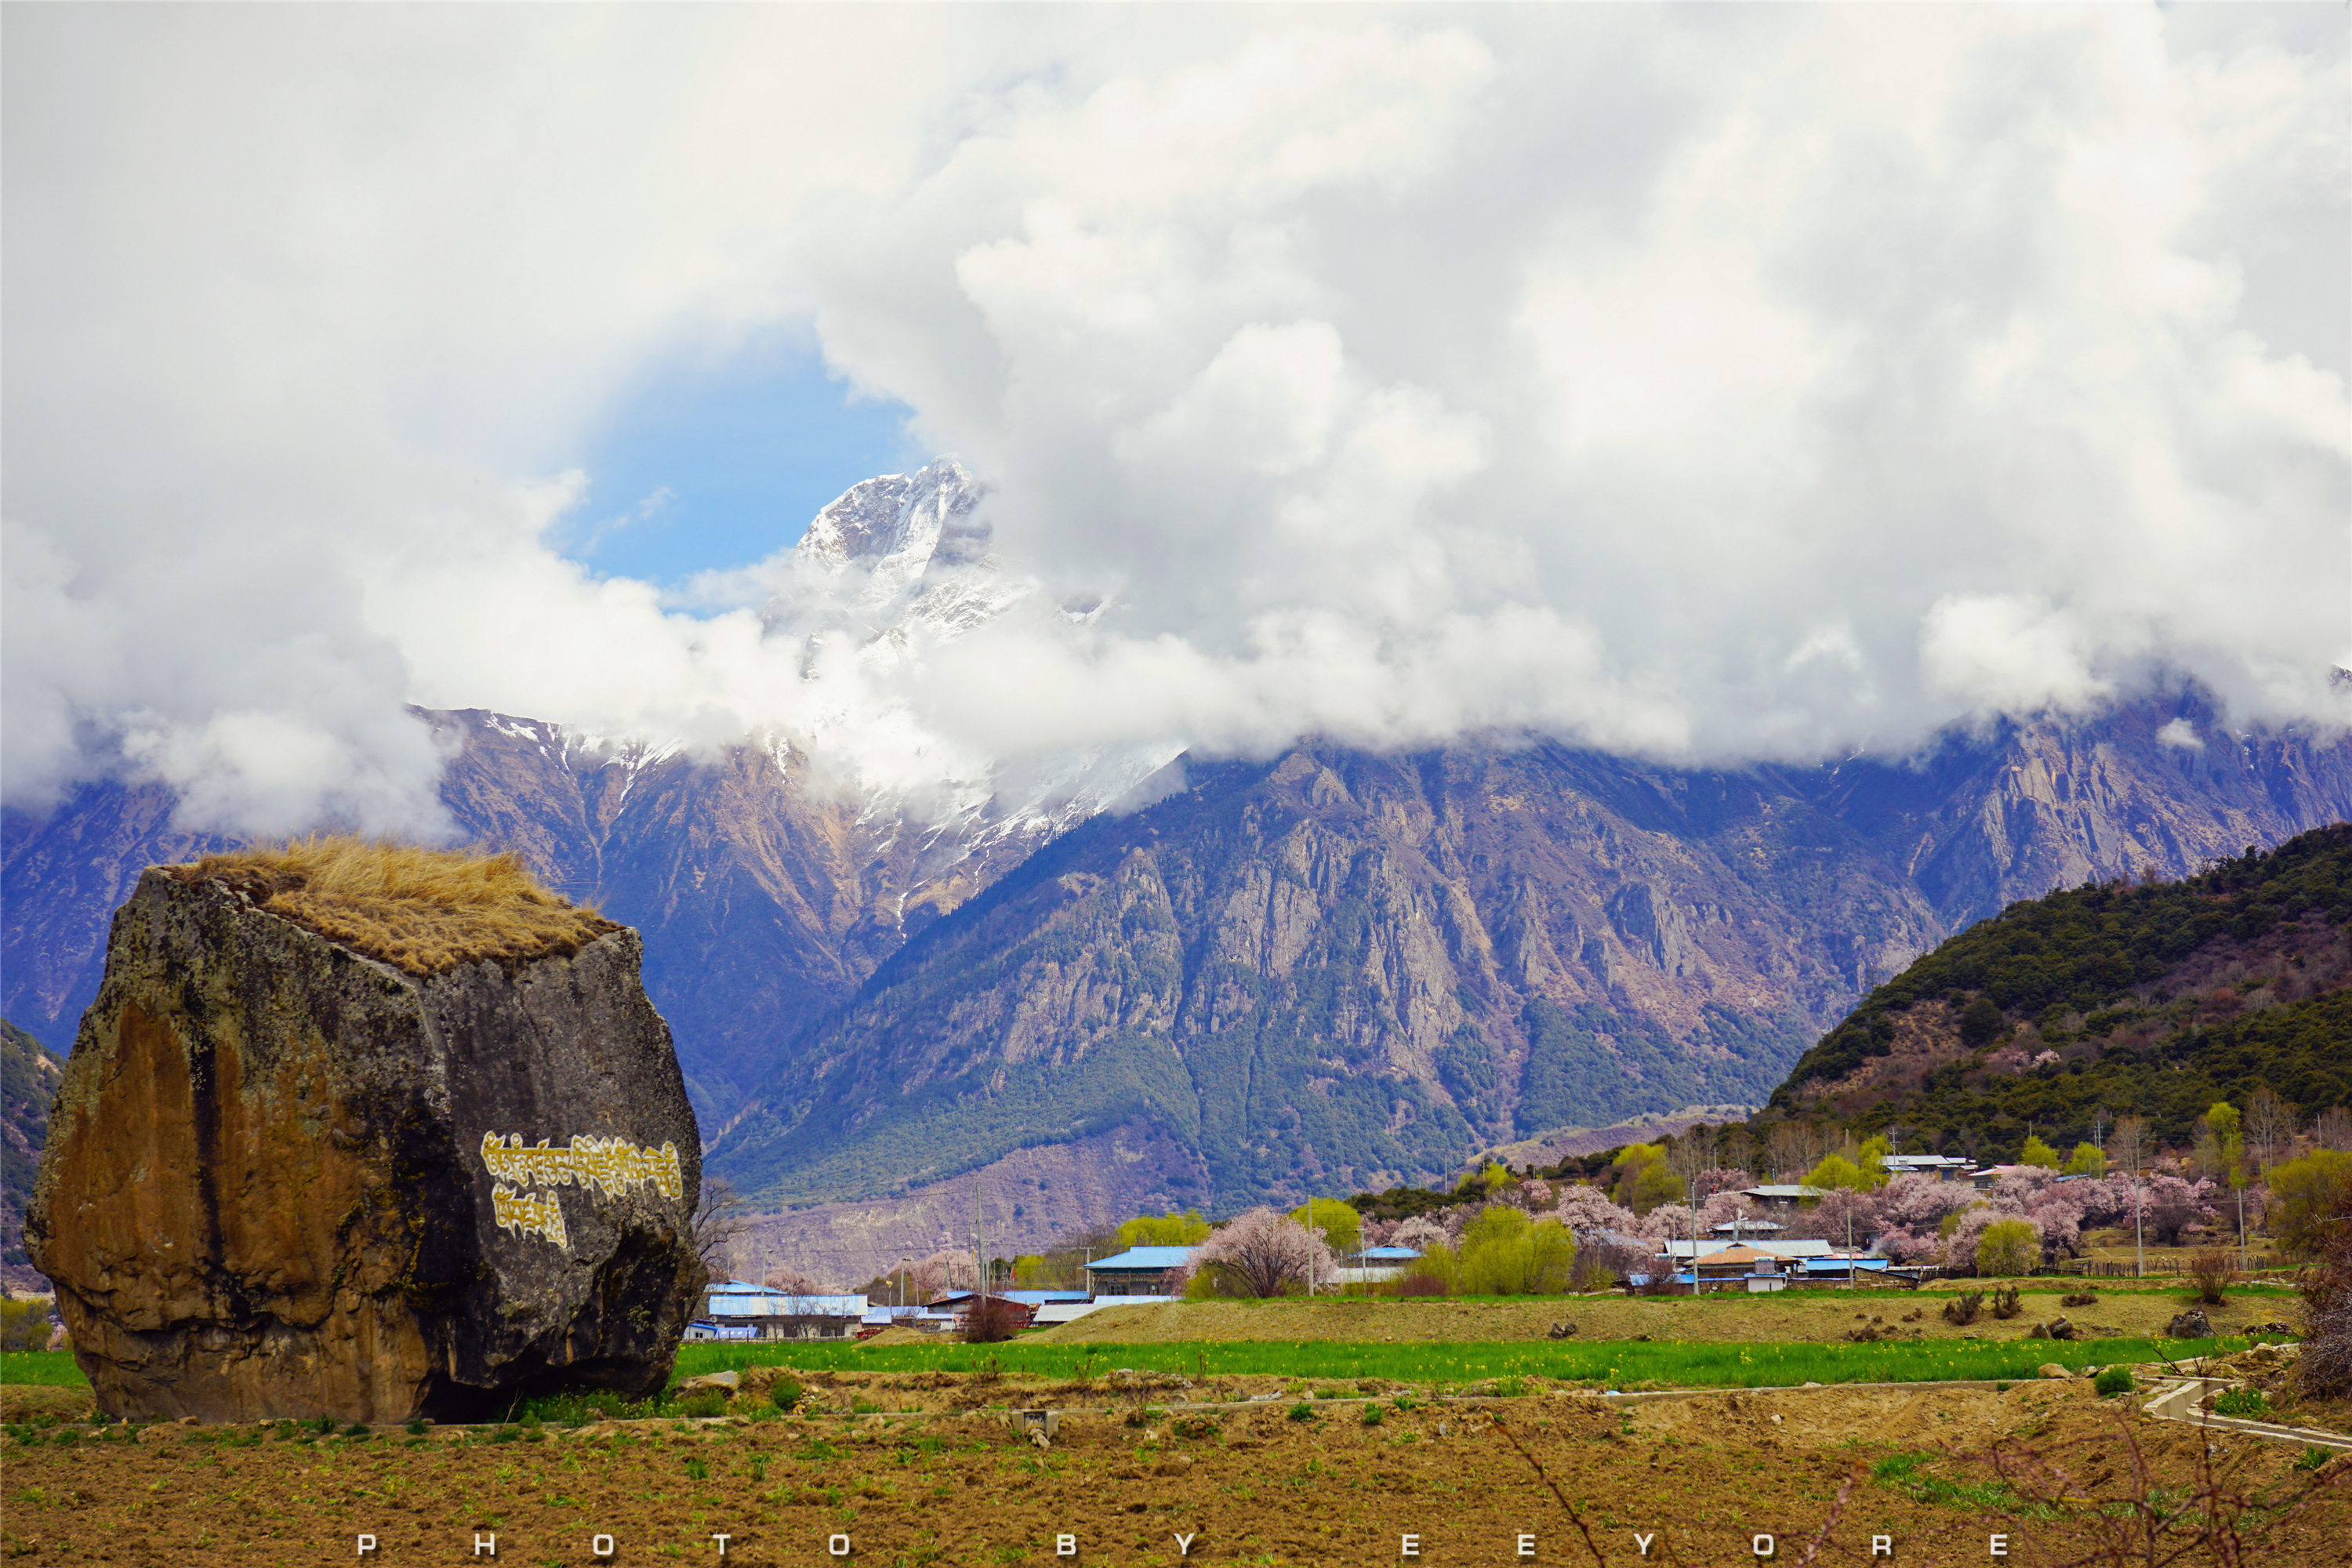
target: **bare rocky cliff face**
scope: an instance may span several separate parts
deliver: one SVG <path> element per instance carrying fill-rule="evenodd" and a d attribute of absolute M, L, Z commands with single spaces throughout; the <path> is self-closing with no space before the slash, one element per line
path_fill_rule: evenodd
<path fill-rule="evenodd" d="M 701 1148 L 667 1031 L 638 984 L 635 934 L 614 930 L 570 953 L 412 975 L 269 913 L 221 880 L 180 880 L 160 868 L 146 873 L 113 921 L 104 981 L 66 1068 L 25 1229 L 34 1264 L 57 1285 L 59 1310 L 101 1408 L 119 1416 L 248 1421 L 284 1416 L 373 1422 L 479 1419 L 521 1394 L 575 1386 L 642 1396 L 666 1381 L 701 1266 L 691 1239 Z"/>

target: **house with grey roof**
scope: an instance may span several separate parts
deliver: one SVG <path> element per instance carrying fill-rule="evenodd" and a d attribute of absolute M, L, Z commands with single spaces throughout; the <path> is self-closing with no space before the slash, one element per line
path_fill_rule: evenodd
<path fill-rule="evenodd" d="M 1188 1264 L 1197 1248 L 1190 1246 L 1147 1246 L 1134 1247 L 1085 1266 L 1094 1297 L 1162 1295 L 1164 1278 L 1170 1271 Z"/>

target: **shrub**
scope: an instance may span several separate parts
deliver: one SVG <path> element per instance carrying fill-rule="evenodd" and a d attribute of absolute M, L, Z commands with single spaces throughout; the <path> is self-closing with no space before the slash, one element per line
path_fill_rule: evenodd
<path fill-rule="evenodd" d="M 2339 1230 L 2317 1266 L 2306 1271 L 2300 1287 L 2304 1300 L 2305 1336 L 2297 1363 L 2297 1379 L 2305 1394 L 2326 1399 L 2352 1391 L 2352 1236 Z"/>
<path fill-rule="evenodd" d="M 2099 1372 L 2094 1382 L 2095 1390 L 2100 1396 L 2108 1397 L 2133 1393 L 2135 1385 L 2133 1374 L 2126 1366 L 2110 1366 Z"/>
<path fill-rule="evenodd" d="M 2268 1178 L 2278 1215 L 2275 1230 L 2282 1249 L 2297 1258 L 2323 1257 L 2332 1237 L 2346 1234 L 2347 1213 L 2352 1213 L 2352 1151 L 2320 1150 L 2273 1167 Z"/>
<path fill-rule="evenodd" d="M 2225 1416 L 2242 1418 L 2257 1418 L 2268 1412 L 2267 1400 L 2261 1390 L 2250 1388 L 2233 1388 L 2223 1392 L 2215 1400 L 2213 1409 L 2215 1414 Z"/>
<path fill-rule="evenodd" d="M 1417 1268 L 1398 1281 L 1398 1295 L 1406 1298 L 1431 1298 L 1444 1297 L 1450 1293 L 1446 1280 L 1437 1272 L 1422 1270 Z"/>
<path fill-rule="evenodd" d="M 1566 1289 L 1571 1278 L 1576 1250 L 1572 1235 L 1554 1218 L 1533 1222 L 1522 1210 L 1498 1204 L 1481 1212 L 1465 1230 L 1459 1258 L 1459 1282 L 1465 1293 L 1486 1295 L 1555 1294 Z"/>
<path fill-rule="evenodd" d="M 1317 1420 L 1318 1416 L 1312 1401 L 1302 1399 L 1293 1405 L 1287 1413 L 1288 1419 L 1297 1422 L 1311 1422 Z"/>
<path fill-rule="evenodd" d="M 1977 1321 L 1980 1312 L 1983 1297 L 1980 1291 L 1966 1291 L 1946 1304 L 1941 1314 L 1946 1321 L 1956 1326 L 1967 1326 Z"/>
<path fill-rule="evenodd" d="M 771 1398 L 777 1408 L 789 1412 L 798 1405 L 803 1394 L 803 1387 L 796 1380 L 787 1377 L 780 1379 L 772 1386 Z"/>
<path fill-rule="evenodd" d="M 50 1333 L 50 1303 L 45 1300 L 20 1300 L 0 1298 L 0 1351 L 14 1352 L 39 1351 L 47 1345 Z"/>
<path fill-rule="evenodd" d="M 1991 998 L 1979 993 L 1960 1012 L 1958 1021 L 1962 1045 L 1973 1047 L 1990 1043 L 2000 1034 L 2006 1022 L 2002 1010 Z"/>
<path fill-rule="evenodd" d="M 2208 1304 L 2220 1304 L 2225 1300 L 2224 1289 L 2235 1275 L 2229 1255 L 2218 1249 L 2210 1248 L 2196 1253 L 2190 1261 L 2189 1274 L 2193 1299 Z"/>
<path fill-rule="evenodd" d="M 1976 1270 L 1979 1276 L 2006 1276 L 2027 1272 L 2041 1260 L 2040 1232 L 2030 1220 L 2008 1217 L 1986 1226 L 1977 1244 Z"/>
<path fill-rule="evenodd" d="M 982 1297 L 967 1314 L 964 1342 L 968 1343 L 994 1343 L 1013 1340 L 1026 1323 L 1028 1315 L 1019 1304 L 1000 1297 Z"/>
<path fill-rule="evenodd" d="M 1994 1293 L 1992 1313 L 1996 1319 L 2005 1321 L 2016 1318 L 2022 1310 L 2018 1289 L 2012 1286 L 1999 1289 Z"/>
<path fill-rule="evenodd" d="M 1579 1246 L 1571 1276 L 1571 1288 L 1580 1290 L 1609 1288 L 1621 1282 L 1632 1274 L 1643 1272 L 1650 1255 L 1648 1249 L 1626 1244 L 1595 1241 Z"/>
<path fill-rule="evenodd" d="M 707 1418 L 718 1416 L 723 1413 L 726 1402 L 724 1396 L 714 1392 L 700 1392 L 676 1402 L 675 1414 L 685 1418 Z"/>
<path fill-rule="evenodd" d="M 1360 1418 L 1362 1426 L 1372 1426 L 1382 1425 L 1385 1418 L 1382 1407 L 1376 1404 L 1368 1404 L 1363 1406 Z"/>

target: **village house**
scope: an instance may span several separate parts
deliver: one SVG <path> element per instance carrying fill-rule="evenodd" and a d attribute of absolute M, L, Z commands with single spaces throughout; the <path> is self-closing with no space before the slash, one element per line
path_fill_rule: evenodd
<path fill-rule="evenodd" d="M 707 1286 L 698 1312 L 684 1334 L 687 1341 L 751 1341 L 848 1339 L 855 1334 L 869 1308 L 865 1295 L 795 1295 L 738 1280 L 721 1280 Z"/>
<path fill-rule="evenodd" d="M 1124 1252 L 1086 1265 L 1094 1298 L 1162 1295 L 1167 1272 L 1188 1264 L 1196 1248 L 1187 1246 L 1148 1246 L 1132 1247 Z"/>

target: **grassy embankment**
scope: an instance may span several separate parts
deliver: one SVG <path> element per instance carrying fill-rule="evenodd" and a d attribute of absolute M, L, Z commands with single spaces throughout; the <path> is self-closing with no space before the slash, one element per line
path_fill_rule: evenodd
<path fill-rule="evenodd" d="M 1845 1383 L 2032 1378 L 2047 1363 L 2070 1367 L 2179 1360 L 2244 1349 L 2252 1341 L 2232 1339 L 1844 1343 L 1544 1342 L 1377 1344 L 1307 1341 L 1063 1346 L 1014 1342 L 992 1346 L 896 1344 L 871 1348 L 832 1344 L 685 1347 L 678 1361 L 680 1377 L 760 1363 L 818 1372 L 918 1373 L 998 1373 L 1010 1377 L 1083 1379 L 1119 1368 L 1208 1377 L 1268 1375 L 1312 1381 L 1381 1381 L 1456 1387 L 1496 1379 L 1526 1377 L 1603 1387 L 1752 1387 Z"/>

